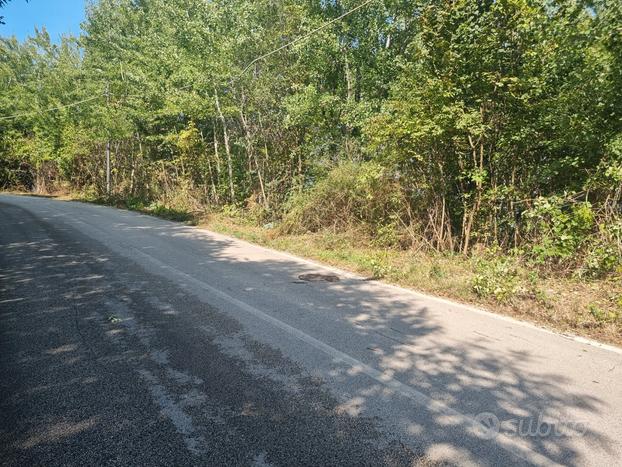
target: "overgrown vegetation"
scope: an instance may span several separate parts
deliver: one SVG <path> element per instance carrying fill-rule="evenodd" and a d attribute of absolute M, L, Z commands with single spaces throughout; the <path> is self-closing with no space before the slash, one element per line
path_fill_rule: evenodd
<path fill-rule="evenodd" d="M 316 34 L 246 68 L 253 59 L 300 36 L 359 4 L 353 0 L 335 2 L 305 1 L 102 0 L 89 7 L 83 36 L 52 43 L 44 31 L 21 43 L 8 37 L 0 41 L 0 127 L 0 186 L 42 193 L 62 188 L 105 201 L 179 220 L 198 220 L 205 213 L 225 213 L 263 242 L 312 237 L 315 252 L 363 269 L 369 274 L 467 300 L 483 300 L 501 308 L 528 309 L 530 317 L 553 323 L 561 312 L 564 326 L 575 329 L 622 329 L 620 302 L 622 250 L 622 5 L 612 0 L 458 0 L 377 0 Z M 106 190 L 105 149 L 111 142 L 111 193 Z M 570 300 L 574 289 L 583 291 L 589 300 Z M 432 264 L 423 273 L 407 260 Z M 355 236 L 360 248 L 348 243 Z"/>

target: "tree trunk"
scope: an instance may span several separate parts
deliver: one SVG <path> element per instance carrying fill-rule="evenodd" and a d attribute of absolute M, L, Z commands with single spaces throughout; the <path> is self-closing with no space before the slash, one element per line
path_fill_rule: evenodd
<path fill-rule="evenodd" d="M 223 133 L 225 148 L 227 159 L 228 176 L 229 180 L 230 200 L 231 202 L 235 202 L 235 193 L 233 181 L 233 173 L 232 160 L 228 133 L 227 129 L 226 120 L 220 106 L 219 100 L 216 88 L 214 88 L 215 99 L 217 110 L 223 126 Z"/>
<path fill-rule="evenodd" d="M 216 170 L 218 178 L 220 177 L 221 169 L 221 163 L 219 153 L 219 146 L 217 134 L 216 129 L 216 124 L 217 124 L 216 120 L 214 120 L 213 125 L 213 140 L 214 150 L 216 161 Z"/>
<path fill-rule="evenodd" d="M 208 166 L 210 181 L 212 192 L 212 200 L 216 203 L 218 203 L 218 198 L 215 180 L 209 153 L 207 151 L 207 146 L 205 145 L 205 141 L 202 129 L 200 135 L 202 142 L 206 149 L 206 153 L 205 155 Z M 205 189 L 205 193 L 207 197 L 207 189 Z M 205 179 L 203 184 L 206 184 Z M 214 136 L 215 138 L 215 133 Z"/>
<path fill-rule="evenodd" d="M 240 116 L 243 127 L 245 131 L 246 139 L 246 146 L 247 154 L 249 158 L 249 162 L 252 160 L 254 163 L 257 171 L 263 203 L 265 208 L 268 208 L 268 202 L 266 196 L 263 179 L 260 167 L 252 143 L 252 137 L 248 123 L 246 118 L 244 115 L 242 106 L 240 106 Z M 250 176 L 250 170 L 249 173 Z"/>
<path fill-rule="evenodd" d="M 348 104 L 353 104 L 355 97 L 355 85 L 348 57 L 348 52 L 343 48 L 344 60 L 344 67 L 346 83 L 346 92 L 347 90 L 346 100 Z M 352 152 L 353 154 L 352 145 L 352 127 L 346 123 L 345 130 L 345 143 L 344 145 L 347 156 L 349 160 L 353 161 Z"/>
<path fill-rule="evenodd" d="M 478 168 L 479 172 L 478 178 L 475 180 L 476 184 L 476 198 L 468 215 L 468 217 L 465 209 L 465 221 L 463 221 L 463 245 L 462 252 L 464 255 L 468 254 L 470 243 L 470 237 L 476 214 L 478 213 L 481 205 L 482 194 L 483 190 L 483 183 L 484 147 L 483 138 L 481 135 L 477 143 L 475 143 L 470 135 L 468 135 L 468 140 L 472 150 L 473 163 L 475 168 Z"/>

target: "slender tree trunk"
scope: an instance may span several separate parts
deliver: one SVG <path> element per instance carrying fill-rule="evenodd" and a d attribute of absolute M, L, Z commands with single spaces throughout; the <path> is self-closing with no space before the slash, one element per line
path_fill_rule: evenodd
<path fill-rule="evenodd" d="M 221 162 L 219 154 L 219 144 L 216 129 L 217 122 L 218 121 L 214 120 L 213 125 L 213 139 L 214 151 L 216 162 L 216 170 L 218 178 L 220 177 L 221 169 Z"/>
<path fill-rule="evenodd" d="M 218 203 L 218 198 L 215 180 L 209 153 L 208 154 L 202 129 L 200 132 L 200 136 L 203 144 L 206 149 L 205 155 L 208 166 L 210 181 L 212 193 L 212 200 L 216 203 Z M 207 197 L 207 188 L 205 191 Z"/>
<path fill-rule="evenodd" d="M 479 211 L 481 203 L 483 187 L 483 183 L 482 179 L 483 175 L 483 170 L 484 148 L 483 137 L 480 136 L 479 141 L 475 143 L 470 135 L 468 135 L 468 140 L 472 150 L 474 166 L 479 169 L 478 177 L 476 180 L 476 198 L 468 215 L 465 222 L 463 222 L 464 227 L 463 236 L 463 244 L 462 253 L 466 255 L 468 253 L 470 245 L 470 238 L 475 216 Z"/>
<path fill-rule="evenodd" d="M 354 102 L 355 94 L 355 85 L 348 57 L 348 52 L 344 47 L 343 51 L 344 57 L 344 67 L 346 83 L 346 88 L 347 92 L 346 99 L 349 105 Z M 345 146 L 346 153 L 349 160 L 353 160 L 352 153 L 352 128 L 350 125 L 346 125 Z"/>
<path fill-rule="evenodd" d="M 136 159 L 133 155 L 131 161 L 130 184 L 130 196 L 134 196 L 135 192 L 135 175 Z M 139 133 L 136 133 L 136 139 L 138 143 L 138 156 L 142 159 L 142 144 Z"/>
<path fill-rule="evenodd" d="M 248 123 L 247 119 L 244 115 L 242 105 L 240 107 L 240 117 L 245 131 L 246 139 L 246 148 L 249 159 L 249 163 L 252 158 L 255 165 L 257 171 L 260 188 L 262 196 L 262 200 L 265 208 L 268 208 L 268 203 L 265 190 L 264 185 L 261 169 L 259 165 L 257 157 L 253 147 L 252 141 L 252 137 Z M 250 170 L 249 173 L 250 176 Z"/>
<path fill-rule="evenodd" d="M 225 148 L 227 159 L 228 176 L 229 180 L 230 200 L 231 202 L 235 202 L 235 193 L 233 181 L 233 173 L 232 160 L 228 134 L 226 120 L 220 106 L 219 100 L 216 88 L 214 88 L 215 99 L 217 110 L 219 114 L 220 119 L 223 126 L 223 133 Z"/>
<path fill-rule="evenodd" d="M 513 225 L 514 223 L 513 240 L 514 248 L 518 248 L 519 234 L 519 228 L 518 223 L 516 219 L 515 208 L 514 202 L 515 190 L 514 191 L 515 185 L 516 165 L 514 162 L 512 171 L 511 180 L 512 194 L 510 200 L 510 217 L 514 220 Z"/>

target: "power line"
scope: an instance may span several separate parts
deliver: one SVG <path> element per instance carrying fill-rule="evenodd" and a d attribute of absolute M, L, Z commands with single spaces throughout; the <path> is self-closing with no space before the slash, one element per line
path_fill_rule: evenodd
<path fill-rule="evenodd" d="M 297 38 L 267 53 L 252 60 L 242 71 L 239 75 L 238 78 L 242 76 L 249 68 L 259 61 L 264 59 L 282 50 L 306 39 L 310 37 L 314 34 L 326 28 L 332 24 L 355 12 L 375 0 L 366 0 L 366 1 L 350 10 L 331 20 L 304 35 Z"/>
<path fill-rule="evenodd" d="M 359 5 L 303 35 L 275 49 L 252 60 L 246 66 L 236 78 L 237 80 L 256 63 L 277 53 L 284 49 L 307 39 L 316 33 L 357 11 L 375 0 L 367 0 Z M 6 120 L 18 118 L 34 114 L 45 113 L 72 107 L 97 99 L 108 94 L 105 92 L 92 97 L 72 103 L 44 110 L 27 112 L 8 116 L 0 117 L 0 120 Z M 186 90 L 194 85 L 190 84 L 177 89 L 178 90 Z"/>
<path fill-rule="evenodd" d="M 94 100 L 99 98 L 105 94 L 103 93 L 83 100 L 77 101 L 72 103 L 51 108 L 43 110 L 26 112 L 9 116 L 0 117 L 0 120 L 5 120 L 18 118 L 34 114 L 50 112 L 76 106 L 86 102 Z"/>

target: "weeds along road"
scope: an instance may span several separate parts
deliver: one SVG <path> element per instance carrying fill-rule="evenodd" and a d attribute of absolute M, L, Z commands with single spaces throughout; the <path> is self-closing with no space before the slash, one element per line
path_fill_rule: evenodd
<path fill-rule="evenodd" d="M 207 231 L 112 208 L 38 198 L 1 195 L 0 200 L 0 465 L 168 464 L 277 465 L 407 465 L 441 460 L 454 464 L 503 465 L 514 464 L 614 465 L 622 460 L 622 354 L 614 349 L 595 346 L 456 304 L 377 283 Z M 338 275 L 339 281 L 300 280 L 304 274 Z"/>

